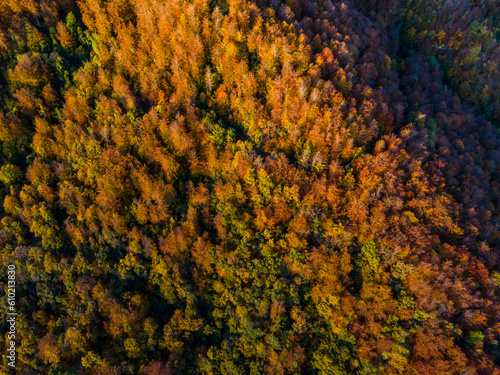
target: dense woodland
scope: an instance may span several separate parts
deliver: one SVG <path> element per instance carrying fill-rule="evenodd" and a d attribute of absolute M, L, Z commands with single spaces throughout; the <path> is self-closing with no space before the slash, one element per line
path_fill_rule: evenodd
<path fill-rule="evenodd" d="M 230 374 L 367 374 L 500 375 L 500 4 L 498 0 L 335 1 L 275 0 L 0 0 L 0 280 L 7 280 L 7 265 L 16 264 L 17 351 L 16 374 Z M 0 287 L 0 346 L 7 347 L 7 296 Z M 11 373 L 4 350 L 1 373 Z"/>

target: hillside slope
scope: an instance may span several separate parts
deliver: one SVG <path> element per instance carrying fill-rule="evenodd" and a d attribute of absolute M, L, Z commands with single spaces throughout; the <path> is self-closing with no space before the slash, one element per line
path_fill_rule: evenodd
<path fill-rule="evenodd" d="M 1 279 L 7 281 L 7 265 L 16 264 L 17 373 L 28 374 L 500 374 L 500 277 L 499 130 L 493 125 L 497 111 L 483 113 L 482 97 L 473 106 L 454 92 L 454 65 L 445 70 L 423 41 L 408 41 L 409 30 L 398 32 L 393 22 L 417 22 L 402 12 L 421 12 L 421 6 L 389 4 L 392 13 L 382 12 L 369 2 L 295 1 L 284 2 L 144 0 L 25 1 L 11 0 L 0 3 L 1 96 L 0 101 L 0 235 Z M 486 65 L 479 78 L 496 82 L 495 56 L 479 52 Z M 6 291 L 2 292 L 2 332 L 8 332 Z M 483 105 L 499 106 L 494 84 Z M 9 370 L 7 354 L 3 353 L 4 372 Z M 7 336 L 2 334 L 0 345 L 8 346 Z"/>

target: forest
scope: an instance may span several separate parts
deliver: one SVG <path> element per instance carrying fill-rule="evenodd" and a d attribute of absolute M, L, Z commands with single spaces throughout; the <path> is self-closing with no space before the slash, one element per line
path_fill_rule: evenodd
<path fill-rule="evenodd" d="M 1 374 L 96 375 L 258 374 L 377 375 L 500 375 L 500 0 L 489 0 L 113 0 L 0 0 L 0 317 Z M 9 312 L 16 311 L 15 338 L 11 345 Z M 15 271 L 15 308 L 9 293 L 12 267 Z M 15 365 L 9 357 L 9 347 L 15 344 Z"/>

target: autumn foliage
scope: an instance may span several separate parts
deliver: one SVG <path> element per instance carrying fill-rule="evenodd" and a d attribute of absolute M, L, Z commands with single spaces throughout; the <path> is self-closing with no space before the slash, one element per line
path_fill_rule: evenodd
<path fill-rule="evenodd" d="M 500 177 L 498 65 L 498 2 L 472 8 L 444 1 L 378 2 L 370 1 L 122 0 L 11 0 L 0 2 L 0 248 L 2 280 L 6 280 L 8 263 L 17 265 L 17 370 L 23 374 L 500 374 Z M 477 17 L 462 33 L 445 23 L 448 15 L 457 25 Z M 2 318 L 0 346 L 7 347 L 7 322 Z M 8 370 L 5 350 L 2 367 Z"/>

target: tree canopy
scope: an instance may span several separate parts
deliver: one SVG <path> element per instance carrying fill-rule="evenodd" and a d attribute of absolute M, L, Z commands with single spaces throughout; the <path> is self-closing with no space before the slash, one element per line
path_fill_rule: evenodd
<path fill-rule="evenodd" d="M 0 277 L 7 281 L 7 264 L 16 266 L 17 352 L 16 371 L 21 374 L 277 374 L 500 374 L 500 190 L 499 1 L 448 2 L 423 0 L 404 2 L 347 1 L 147 0 L 7 0 L 0 3 L 0 229 Z M 0 346 L 8 347 L 7 288 L 1 292 Z M 3 371 L 9 371 L 7 351 L 3 350 Z"/>

